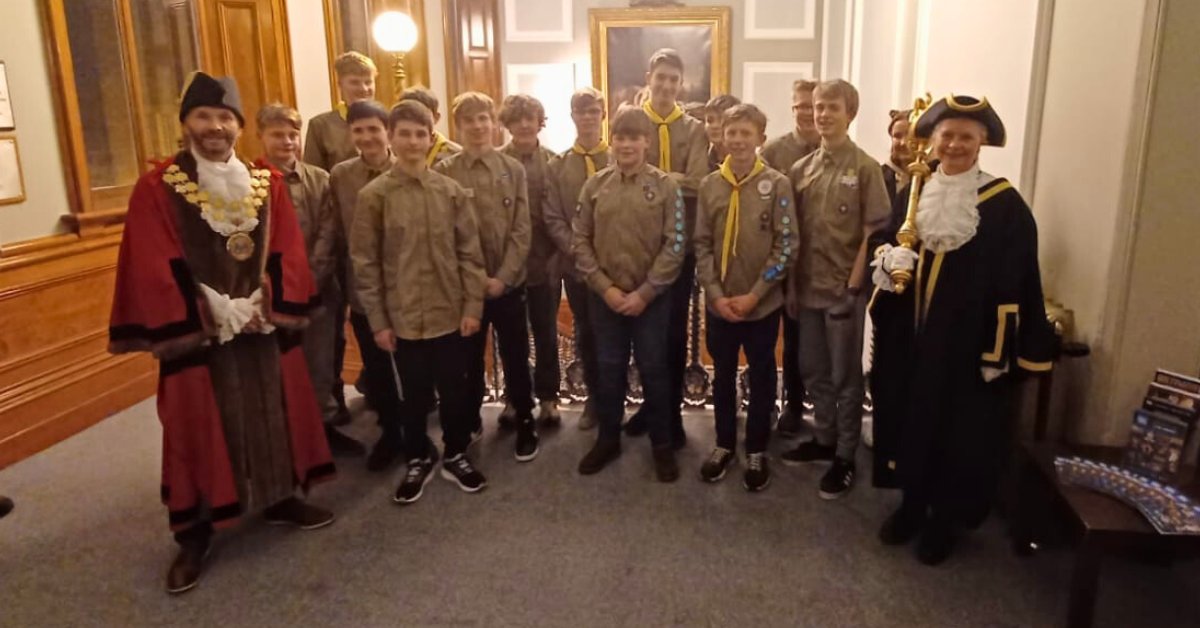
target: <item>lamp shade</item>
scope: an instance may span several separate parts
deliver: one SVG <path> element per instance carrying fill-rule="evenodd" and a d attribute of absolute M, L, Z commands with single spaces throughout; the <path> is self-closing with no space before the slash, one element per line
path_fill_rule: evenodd
<path fill-rule="evenodd" d="M 378 15 L 373 22 L 372 30 L 374 39 L 377 45 L 385 51 L 393 53 L 407 53 L 416 45 L 418 37 L 417 27 L 413 19 L 407 14 L 397 11 L 387 11 Z"/>

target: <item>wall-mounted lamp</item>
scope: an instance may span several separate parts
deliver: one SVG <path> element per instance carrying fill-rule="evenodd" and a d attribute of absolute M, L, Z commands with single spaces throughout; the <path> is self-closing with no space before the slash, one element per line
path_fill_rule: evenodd
<path fill-rule="evenodd" d="M 418 39 L 418 31 L 416 23 L 409 15 L 398 11 L 387 11 L 378 15 L 374 20 L 372 27 L 372 31 L 375 42 L 382 49 L 393 54 L 394 58 L 394 99 L 398 100 L 406 78 L 403 62 L 404 54 L 408 53 L 416 46 Z"/>

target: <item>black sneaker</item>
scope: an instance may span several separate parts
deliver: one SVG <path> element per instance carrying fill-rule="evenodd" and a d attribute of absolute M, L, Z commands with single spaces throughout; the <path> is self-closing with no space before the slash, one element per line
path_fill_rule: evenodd
<path fill-rule="evenodd" d="M 675 455 L 674 449 L 670 447 L 660 447 L 653 450 L 653 457 L 656 476 L 659 482 L 668 483 L 675 482 L 679 476 L 679 470 Z"/>
<path fill-rule="evenodd" d="M 344 456 L 355 457 L 364 455 L 366 452 L 364 445 L 356 440 L 344 434 L 331 425 L 325 425 L 325 434 L 332 454 L 336 456 Z"/>
<path fill-rule="evenodd" d="M 767 459 L 765 453 L 752 453 L 747 455 L 746 460 L 746 468 L 743 479 L 743 485 L 746 490 L 750 492 L 756 492 L 764 490 L 770 484 L 770 471 Z"/>
<path fill-rule="evenodd" d="M 447 458 L 442 464 L 441 475 L 444 479 L 456 483 L 461 490 L 470 493 L 477 492 L 487 487 L 486 478 L 472 464 L 465 454 L 459 454 L 451 458 Z"/>
<path fill-rule="evenodd" d="M 801 443 L 793 449 L 783 453 L 780 457 L 784 464 L 793 465 L 798 465 L 806 463 L 830 461 L 835 460 L 836 446 L 827 446 L 821 445 L 814 440 L 810 440 Z"/>
<path fill-rule="evenodd" d="M 639 437 L 645 435 L 649 429 L 647 416 L 643 406 L 623 425 L 623 430 L 626 435 L 632 437 Z"/>
<path fill-rule="evenodd" d="M 402 504 L 410 504 L 416 502 L 422 496 L 424 487 L 431 480 L 435 462 L 431 457 L 423 459 L 416 459 L 408 461 L 408 468 L 405 476 L 395 493 L 392 501 Z"/>
<path fill-rule="evenodd" d="M 522 462 L 528 462 L 533 460 L 538 454 L 540 450 L 539 445 L 539 437 L 534 419 L 530 416 L 520 421 L 517 427 L 517 433 L 514 454 L 517 461 Z"/>
<path fill-rule="evenodd" d="M 789 404 L 780 415 L 776 429 L 779 435 L 786 438 L 794 438 L 801 435 L 803 428 L 803 420 L 800 412 Z"/>
<path fill-rule="evenodd" d="M 721 480 L 725 476 L 728 469 L 733 463 L 736 458 L 733 451 L 720 447 L 716 447 L 711 453 L 709 457 L 702 465 L 700 472 L 701 479 L 706 482 L 713 483 Z"/>
<path fill-rule="evenodd" d="M 610 463 L 621 455 L 621 446 L 619 440 L 611 440 L 598 439 L 594 445 L 584 457 L 578 465 L 578 472 L 582 475 L 592 475 L 602 470 Z"/>
<path fill-rule="evenodd" d="M 368 471 L 375 472 L 383 471 L 391 467 L 399 458 L 400 453 L 399 448 L 395 445 L 387 437 L 381 437 L 372 448 L 370 453 L 367 458 L 366 467 Z"/>
<path fill-rule="evenodd" d="M 847 494 L 853 486 L 855 478 L 855 464 L 851 461 L 835 458 L 832 465 L 822 478 L 819 485 L 819 495 L 822 499 L 831 500 L 840 498 Z"/>

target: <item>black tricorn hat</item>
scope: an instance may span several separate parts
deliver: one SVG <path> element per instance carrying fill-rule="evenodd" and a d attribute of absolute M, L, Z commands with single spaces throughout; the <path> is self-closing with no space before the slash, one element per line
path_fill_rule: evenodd
<path fill-rule="evenodd" d="M 181 123 L 193 109 L 204 106 L 224 108 L 230 110 L 238 119 L 242 127 L 246 124 L 241 108 L 241 102 L 238 88 L 235 81 L 229 77 L 215 78 L 203 72 L 194 72 L 185 82 L 181 100 L 179 118 Z"/>
<path fill-rule="evenodd" d="M 986 145 L 1002 147 L 1006 144 L 1006 132 L 1003 123 L 998 115 L 988 102 L 986 97 L 979 99 L 969 96 L 957 96 L 950 94 L 932 104 L 918 119 L 915 126 L 914 133 L 917 137 L 929 139 L 938 123 L 944 120 L 954 118 L 965 118 L 974 120 L 982 124 L 987 131 Z"/>

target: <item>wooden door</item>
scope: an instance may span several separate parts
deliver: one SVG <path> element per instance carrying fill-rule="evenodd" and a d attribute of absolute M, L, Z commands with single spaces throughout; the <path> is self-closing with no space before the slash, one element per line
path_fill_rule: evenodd
<path fill-rule="evenodd" d="M 445 28 L 447 76 L 446 112 L 452 135 L 454 131 L 453 119 L 448 114 L 449 104 L 456 95 L 468 91 L 478 91 L 492 96 L 498 100 L 502 97 L 501 65 L 498 46 L 499 37 L 498 0 L 451 0 L 445 3 Z"/>
<path fill-rule="evenodd" d="M 268 103 L 279 102 L 294 106 L 296 101 L 289 44 L 285 0 L 198 0 L 203 69 L 214 75 L 232 76 L 238 83 L 246 125 L 237 148 L 241 157 L 252 159 L 261 155 L 262 149 L 257 137 L 254 119 L 259 108 Z"/>

